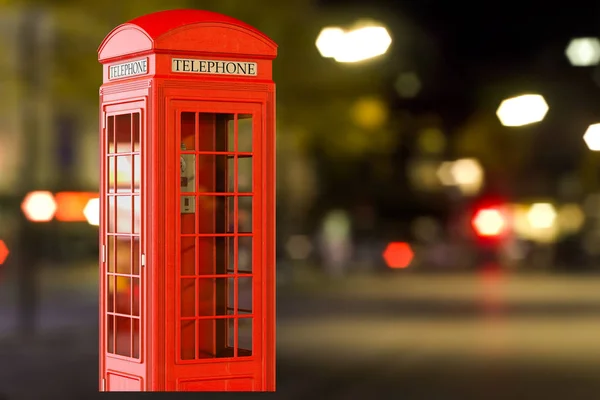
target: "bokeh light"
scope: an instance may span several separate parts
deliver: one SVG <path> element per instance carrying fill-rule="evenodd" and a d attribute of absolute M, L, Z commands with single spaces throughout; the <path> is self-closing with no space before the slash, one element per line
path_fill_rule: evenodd
<path fill-rule="evenodd" d="M 549 108 L 543 96 L 536 94 L 527 94 L 503 100 L 497 111 L 497 116 L 503 125 L 509 127 L 517 127 L 539 122 L 543 120 Z"/>
<path fill-rule="evenodd" d="M 498 236 L 503 232 L 506 226 L 506 222 L 501 210 L 494 208 L 484 208 L 477 211 L 472 221 L 472 225 L 478 235 L 485 237 Z"/>
<path fill-rule="evenodd" d="M 99 226 L 100 220 L 100 202 L 99 198 L 93 198 L 88 201 L 83 211 L 83 213 L 88 223 L 93 226 Z"/>
<path fill-rule="evenodd" d="M 23 201 L 21 205 L 22 210 L 27 219 L 33 222 L 48 222 L 53 219 L 57 209 L 57 205 L 55 200 L 53 194 L 47 191 L 36 191 L 28 194 Z"/>
<path fill-rule="evenodd" d="M 404 242 L 393 242 L 388 244 L 383 254 L 384 259 L 389 268 L 396 269 L 403 269 L 409 267 L 414 257 L 413 251 L 408 243 Z"/>
<path fill-rule="evenodd" d="M 594 37 L 585 37 L 583 38 L 578 38 L 572 39 L 566 49 L 565 53 L 572 66 L 583 67 L 597 65 L 600 61 L 600 41 Z"/>
<path fill-rule="evenodd" d="M 600 123 L 596 123 L 589 126 L 584 134 L 583 138 L 588 148 L 592 151 L 600 151 Z"/>
<path fill-rule="evenodd" d="M 549 203 L 534 203 L 530 208 L 527 214 L 527 218 L 530 224 L 533 228 L 540 229 L 545 229 L 550 228 L 554 225 L 557 215 L 556 211 L 553 205 Z"/>
<path fill-rule="evenodd" d="M 320 33 L 316 41 L 317 48 L 322 56 L 326 58 L 334 58 L 336 62 L 345 63 L 352 63 L 367 60 L 385 54 L 392 43 L 392 39 L 387 29 L 383 26 L 377 23 L 368 22 L 370 23 L 360 23 L 356 28 L 346 31 L 338 27 L 328 27 L 323 29 Z"/>
<path fill-rule="evenodd" d="M 0 239 L 0 265 L 3 265 L 7 258 L 9 254 L 9 250 L 7 246 L 4 241 Z"/>

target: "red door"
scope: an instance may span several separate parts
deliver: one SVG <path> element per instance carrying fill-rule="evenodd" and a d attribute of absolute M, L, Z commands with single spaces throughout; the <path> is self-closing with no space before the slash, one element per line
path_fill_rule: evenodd
<path fill-rule="evenodd" d="M 144 332 L 145 312 L 141 294 L 146 280 L 143 251 L 145 239 L 143 221 L 144 192 L 142 167 L 144 162 L 143 139 L 145 101 L 105 106 L 102 151 L 101 236 L 102 250 L 100 319 L 101 325 L 100 346 L 102 389 L 106 391 L 145 391 L 146 365 Z"/>
<path fill-rule="evenodd" d="M 261 161 L 260 154 L 262 130 L 261 103 L 242 103 L 183 101 L 170 102 L 167 120 L 168 132 L 175 132 L 176 153 L 169 158 L 179 172 L 174 197 L 170 197 L 175 214 L 173 242 L 174 256 L 167 264 L 166 279 L 166 389 L 181 391 L 243 391 L 262 390 L 264 361 L 261 340 L 262 336 L 263 276 L 261 246 Z"/>

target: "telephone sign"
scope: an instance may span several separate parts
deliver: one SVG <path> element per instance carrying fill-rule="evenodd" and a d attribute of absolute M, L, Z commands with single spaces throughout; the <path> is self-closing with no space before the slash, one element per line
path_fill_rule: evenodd
<path fill-rule="evenodd" d="M 103 84 L 100 90 L 101 180 L 100 203 L 100 362 L 99 385 L 101 391 L 275 391 L 275 91 L 271 65 L 277 54 L 277 45 L 259 30 L 230 17 L 200 10 L 171 10 L 145 15 L 116 27 L 99 47 L 99 60 L 103 66 Z"/>

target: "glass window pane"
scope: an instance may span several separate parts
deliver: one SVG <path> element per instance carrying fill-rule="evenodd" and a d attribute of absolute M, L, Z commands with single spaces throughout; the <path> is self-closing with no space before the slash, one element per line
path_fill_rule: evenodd
<path fill-rule="evenodd" d="M 133 196 L 134 208 L 134 226 L 133 233 L 135 234 L 139 234 L 141 230 L 141 198 L 138 194 L 138 196 Z"/>
<path fill-rule="evenodd" d="M 107 236 L 107 260 L 106 258 L 107 270 L 110 274 L 111 273 L 115 272 L 116 258 L 115 236 Z"/>
<path fill-rule="evenodd" d="M 195 214 L 186 213 L 182 212 L 180 216 L 180 228 L 182 234 L 194 234 L 196 230 L 196 225 Z M 194 207 L 195 202 L 195 198 L 192 196 L 181 196 L 182 204 L 182 210 L 185 207 L 189 209 Z"/>
<path fill-rule="evenodd" d="M 116 279 L 116 313 L 121 314 L 127 315 L 131 315 L 131 278 L 127 277 L 117 276 Z"/>
<path fill-rule="evenodd" d="M 223 353 L 226 348 L 226 331 L 228 318 L 220 318 L 218 319 L 201 319 L 197 321 L 198 330 L 197 334 L 198 352 L 199 358 L 204 359 L 208 358 L 223 357 Z"/>
<path fill-rule="evenodd" d="M 239 196 L 238 199 L 238 233 L 252 233 L 252 228 L 253 217 L 252 196 Z"/>
<path fill-rule="evenodd" d="M 235 156 L 228 156 L 227 163 L 227 189 L 231 192 L 236 192 L 235 171 L 236 160 Z"/>
<path fill-rule="evenodd" d="M 114 298 L 115 300 L 115 276 L 113 275 L 107 275 L 107 294 L 106 303 L 107 309 L 109 313 L 115 312 L 114 303 L 115 303 Z"/>
<path fill-rule="evenodd" d="M 245 193 L 253 191 L 253 157 L 239 157 L 238 160 L 238 192 L 245 192 Z"/>
<path fill-rule="evenodd" d="M 181 150 L 195 150 L 196 115 L 198 114 L 191 112 L 182 112 L 180 121 L 181 125 Z"/>
<path fill-rule="evenodd" d="M 252 277 L 239 277 L 238 280 L 238 303 L 237 307 L 239 312 L 243 312 L 252 313 L 253 309 L 253 296 Z"/>
<path fill-rule="evenodd" d="M 133 303 L 132 310 L 132 315 L 135 316 L 140 316 L 141 305 L 140 300 L 140 279 L 138 278 L 133 278 L 132 281 L 132 299 Z"/>
<path fill-rule="evenodd" d="M 133 321 L 132 319 L 133 329 L 133 352 L 132 357 L 138 359 L 140 358 L 140 348 L 141 328 L 140 330 L 141 321 L 138 319 L 134 319 Z"/>
<path fill-rule="evenodd" d="M 198 155 L 197 162 L 197 191 L 200 193 L 214 193 L 233 192 L 233 187 L 228 185 L 228 155 Z"/>
<path fill-rule="evenodd" d="M 196 170 L 195 155 L 191 154 L 181 154 L 180 159 L 180 189 L 181 193 L 195 192 Z"/>
<path fill-rule="evenodd" d="M 117 273 L 122 274 L 131 274 L 131 253 L 132 247 L 131 238 L 127 237 L 118 237 L 117 242 Z"/>
<path fill-rule="evenodd" d="M 235 140 L 235 123 L 236 121 L 232 118 L 227 120 L 227 151 L 230 152 L 234 152 L 236 151 Z"/>
<path fill-rule="evenodd" d="M 106 319 L 107 347 L 107 352 L 113 354 L 115 353 L 114 344 L 115 339 L 114 336 L 115 324 L 115 320 L 114 322 L 115 317 L 111 315 L 107 315 Z"/>
<path fill-rule="evenodd" d="M 181 279 L 181 299 L 180 297 L 181 305 L 181 317 L 193 317 L 195 314 L 196 279 L 192 278 L 190 279 Z"/>
<path fill-rule="evenodd" d="M 227 314 L 227 306 L 228 278 L 200 278 L 198 281 L 198 301 L 197 316 L 219 316 Z"/>
<path fill-rule="evenodd" d="M 131 319 L 128 317 L 116 317 L 116 349 L 115 353 L 122 356 L 131 357 Z"/>
<path fill-rule="evenodd" d="M 140 152 L 141 150 L 141 142 L 140 138 L 141 134 L 140 115 L 140 113 L 134 113 L 133 116 L 132 126 L 133 134 L 133 151 L 136 152 Z"/>
<path fill-rule="evenodd" d="M 141 184 L 141 156 L 139 155 L 134 155 L 133 159 L 134 161 L 134 165 L 133 169 L 134 173 L 134 192 L 138 193 L 140 192 Z"/>
<path fill-rule="evenodd" d="M 132 266 L 132 274 L 138 276 L 140 275 L 140 260 L 141 256 L 140 243 L 140 238 L 135 236 L 132 240 L 132 259 L 133 257 Z"/>
<path fill-rule="evenodd" d="M 130 193 L 132 190 L 132 176 L 133 172 L 132 163 L 132 156 L 117 156 L 116 159 L 116 184 L 117 192 L 124 193 Z"/>
<path fill-rule="evenodd" d="M 180 356 L 182 360 L 193 360 L 196 358 L 195 339 L 195 320 L 182 320 L 181 323 L 181 334 L 180 341 L 181 349 Z"/>
<path fill-rule="evenodd" d="M 226 254 L 227 260 L 226 259 L 227 271 L 225 271 L 229 274 L 235 273 L 235 267 L 236 269 L 235 261 L 236 253 L 235 251 L 237 243 L 237 239 L 233 237 L 225 237 Z"/>
<path fill-rule="evenodd" d="M 227 273 L 227 259 L 228 255 L 227 242 L 228 238 L 224 237 L 200 237 L 198 240 L 198 247 L 197 251 L 198 259 L 198 276 L 215 275 L 223 275 Z"/>
<path fill-rule="evenodd" d="M 198 196 L 198 233 L 203 234 L 221 234 L 227 232 L 227 217 L 226 213 L 227 209 L 226 204 L 233 201 L 231 197 L 223 196 Z"/>
<path fill-rule="evenodd" d="M 116 233 L 116 218 L 115 220 L 116 214 L 116 199 L 113 195 L 108 198 L 107 206 L 108 210 L 107 215 L 108 220 L 107 223 L 107 232 L 110 233 Z"/>
<path fill-rule="evenodd" d="M 114 116 L 109 116 L 107 119 L 107 127 L 106 125 L 107 133 L 107 148 L 108 146 L 107 152 L 110 153 L 115 153 L 116 147 L 115 143 L 114 124 Z"/>
<path fill-rule="evenodd" d="M 129 196 L 117 196 L 117 233 L 132 233 L 132 221 L 133 217 L 132 208 L 132 198 Z"/>
<path fill-rule="evenodd" d="M 252 267 L 253 263 L 252 254 L 253 254 L 252 243 L 252 237 L 245 237 L 241 236 L 243 237 L 238 237 L 238 252 L 237 256 L 238 268 L 238 273 L 252 273 L 253 269 Z"/>
<path fill-rule="evenodd" d="M 238 301 L 239 301 L 239 297 L 236 299 L 236 290 L 237 292 L 236 283 L 236 279 L 234 278 L 227 278 L 227 312 L 234 310 L 234 314 L 235 313 L 236 305 L 236 300 Z"/>
<path fill-rule="evenodd" d="M 108 157 L 107 159 L 108 175 L 108 193 L 116 193 L 116 183 L 117 179 L 116 168 L 116 157 Z"/>
<path fill-rule="evenodd" d="M 196 275 L 196 241 L 195 237 L 182 237 L 181 240 L 181 272 L 180 272 L 182 276 L 192 276 Z"/>
<path fill-rule="evenodd" d="M 123 114 L 115 116 L 115 133 L 117 153 L 124 153 L 132 151 L 132 121 L 131 114 Z"/>
<path fill-rule="evenodd" d="M 253 318 L 238 318 L 238 349 L 237 353 L 238 357 L 248 357 L 252 355 L 253 345 Z"/>
<path fill-rule="evenodd" d="M 238 152 L 252 152 L 253 150 L 252 141 L 253 143 L 253 121 L 252 114 L 239 114 L 238 117 Z"/>

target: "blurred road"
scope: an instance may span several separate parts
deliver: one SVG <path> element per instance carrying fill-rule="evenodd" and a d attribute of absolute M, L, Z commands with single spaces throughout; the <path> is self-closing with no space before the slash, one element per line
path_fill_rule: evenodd
<path fill-rule="evenodd" d="M 278 301 L 278 396 L 288 399 L 304 399 L 310 396 L 334 399 L 396 398 L 443 399 L 521 399 L 585 399 L 596 398 L 600 390 L 600 276 L 526 276 L 512 277 L 490 274 L 466 276 L 414 275 L 401 273 L 375 277 L 353 277 L 339 283 L 321 284 L 316 287 L 280 288 Z M 60 315 L 60 323 L 40 323 L 41 337 L 34 343 L 24 344 L 6 333 L 0 341 L 0 392 L 10 399 L 92 398 L 96 392 L 97 356 L 97 320 L 94 270 L 81 271 L 62 270 L 52 275 L 55 283 L 44 285 L 45 322 Z M 7 299 L 3 295 L 0 321 L 7 321 Z M 58 274 L 71 276 L 61 289 Z"/>

